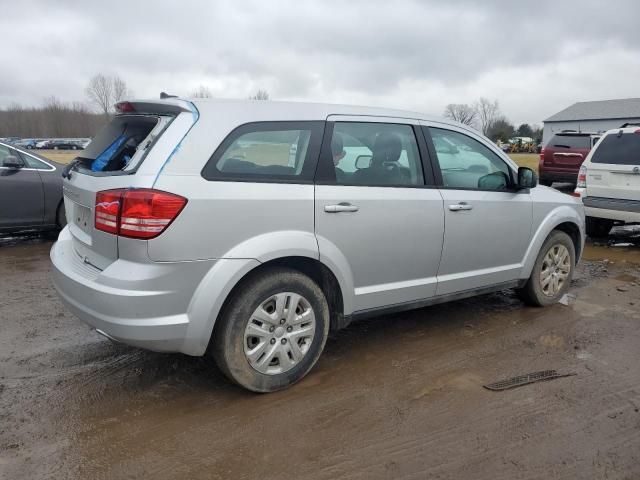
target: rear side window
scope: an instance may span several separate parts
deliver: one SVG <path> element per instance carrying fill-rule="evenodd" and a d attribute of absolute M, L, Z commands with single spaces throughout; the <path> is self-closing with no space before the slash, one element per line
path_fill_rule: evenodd
<path fill-rule="evenodd" d="M 640 165 L 640 134 L 632 133 L 625 133 L 621 135 L 615 134 L 610 134 L 602 138 L 590 161 L 594 163 L 629 165 Z"/>
<path fill-rule="evenodd" d="M 51 166 L 44 162 L 36 159 L 29 155 L 21 153 L 21 156 L 25 163 L 29 168 L 40 170 L 54 170 Z"/>
<path fill-rule="evenodd" d="M 577 149 L 591 149 L 591 140 L 590 136 L 586 135 L 555 135 L 551 140 L 548 145 L 548 146 L 556 148 Z"/>
<path fill-rule="evenodd" d="M 305 122 L 259 122 L 242 125 L 236 129 L 224 140 L 204 167 L 201 175 L 208 180 L 219 180 L 298 183 L 311 183 L 315 172 L 323 128 L 323 122 Z"/>
<path fill-rule="evenodd" d="M 412 125 L 377 123 L 337 122 L 334 127 L 331 140 L 331 152 L 336 182 L 339 185 L 388 186 L 411 186 L 424 185 L 422 166 L 415 134 Z"/>

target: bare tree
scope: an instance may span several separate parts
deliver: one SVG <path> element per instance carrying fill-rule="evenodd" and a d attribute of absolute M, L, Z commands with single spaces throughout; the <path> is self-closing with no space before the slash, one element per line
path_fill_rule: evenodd
<path fill-rule="evenodd" d="M 483 134 L 486 135 L 494 123 L 500 116 L 499 106 L 497 100 L 491 101 L 487 98 L 481 97 L 475 105 L 475 109 L 477 113 L 478 120 Z"/>
<path fill-rule="evenodd" d="M 469 105 L 465 104 L 449 104 L 445 107 L 444 116 L 445 117 L 455 121 L 468 125 L 474 125 L 477 114 L 477 110 L 473 107 Z"/>
<path fill-rule="evenodd" d="M 269 100 L 270 97 L 269 94 L 266 90 L 259 89 L 255 94 L 249 97 L 249 99 L 254 100 Z"/>
<path fill-rule="evenodd" d="M 97 74 L 91 78 L 88 86 L 86 89 L 86 93 L 90 101 L 96 105 L 105 115 L 109 114 L 112 105 L 113 93 L 113 83 L 110 78 L 102 74 Z"/>
<path fill-rule="evenodd" d="M 127 97 L 131 96 L 131 93 L 127 86 L 125 81 L 120 77 L 116 75 L 111 77 L 112 85 L 112 96 L 113 103 L 117 103 L 123 100 Z"/>
<path fill-rule="evenodd" d="M 203 85 L 200 85 L 197 89 L 192 92 L 191 96 L 194 98 L 210 98 L 213 96 L 211 90 L 207 87 Z"/>

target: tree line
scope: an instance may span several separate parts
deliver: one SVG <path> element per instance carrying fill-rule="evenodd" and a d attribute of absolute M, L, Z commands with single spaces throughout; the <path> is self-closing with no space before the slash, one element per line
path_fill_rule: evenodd
<path fill-rule="evenodd" d="M 90 79 L 85 89 L 86 101 L 65 103 L 54 96 L 46 98 L 39 107 L 24 107 L 15 103 L 6 108 L 0 108 L 0 137 L 43 138 L 91 138 L 111 117 L 115 113 L 114 108 L 115 104 L 127 98 L 131 98 L 134 95 L 123 79 L 116 75 L 97 74 Z M 206 98 L 213 97 L 211 90 L 205 86 L 201 86 L 190 94 L 192 98 Z M 260 88 L 256 93 L 248 98 L 255 100 L 270 100 L 269 92 Z"/>
<path fill-rule="evenodd" d="M 542 137 L 542 129 L 538 126 L 526 124 L 522 124 L 517 127 L 510 122 L 500 111 L 498 101 L 482 97 L 473 104 L 448 104 L 445 108 L 443 115 L 447 118 L 476 128 L 489 138 L 494 142 L 499 140 L 505 142 L 514 137 L 530 137 L 537 141 L 541 141 Z"/>

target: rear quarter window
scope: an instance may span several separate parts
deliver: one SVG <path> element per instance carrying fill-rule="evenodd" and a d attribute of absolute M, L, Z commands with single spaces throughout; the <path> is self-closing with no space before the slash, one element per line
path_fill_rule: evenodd
<path fill-rule="evenodd" d="M 548 146 L 555 148 L 578 149 L 591 149 L 591 140 L 590 136 L 570 135 L 555 135 L 550 141 Z"/>
<path fill-rule="evenodd" d="M 634 133 L 623 133 L 622 135 L 616 134 L 610 134 L 601 139 L 596 150 L 595 150 L 591 159 L 592 163 L 614 164 L 623 165 L 640 165 L 640 134 Z"/>
<path fill-rule="evenodd" d="M 203 169 L 202 176 L 208 180 L 302 183 L 312 183 L 316 167 L 324 124 L 322 121 L 302 121 L 300 122 L 259 122 L 246 124 L 237 128 L 220 144 Z"/>

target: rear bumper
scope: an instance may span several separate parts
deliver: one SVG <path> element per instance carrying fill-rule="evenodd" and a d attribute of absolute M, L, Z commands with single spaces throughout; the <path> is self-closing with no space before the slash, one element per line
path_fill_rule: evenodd
<path fill-rule="evenodd" d="M 640 222 L 640 201 L 586 196 L 583 200 L 586 215 L 590 217 L 610 219 L 630 223 Z"/>
<path fill-rule="evenodd" d="M 136 263 L 117 259 L 103 271 L 85 264 L 73 248 L 73 239 L 66 228 L 61 233 L 58 241 L 53 245 L 50 255 L 53 266 L 53 283 L 64 304 L 80 319 L 118 341 L 155 351 L 193 353 L 195 348 L 187 341 L 190 324 L 188 309 L 195 290 L 213 262 L 148 263 Z"/>
<path fill-rule="evenodd" d="M 578 174 L 578 170 L 573 171 L 548 169 L 540 169 L 539 174 L 539 179 L 542 181 L 556 182 L 569 183 L 576 184 Z"/>

